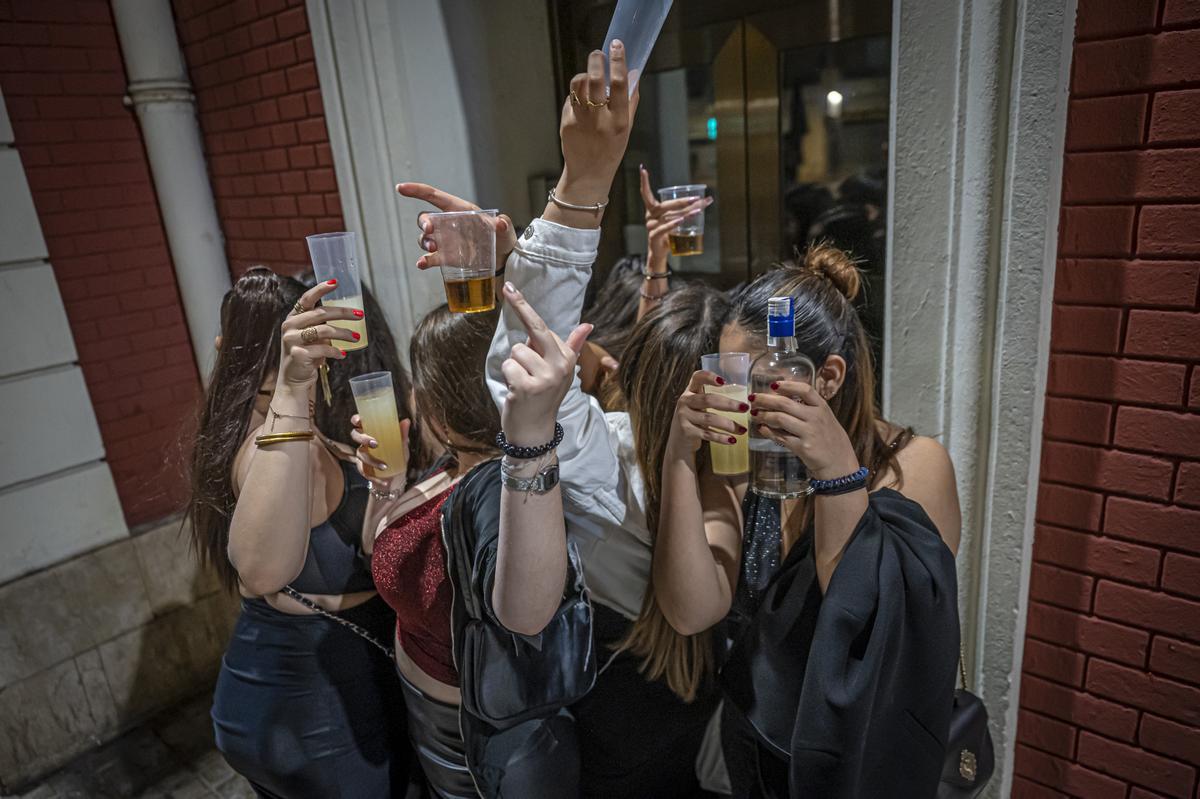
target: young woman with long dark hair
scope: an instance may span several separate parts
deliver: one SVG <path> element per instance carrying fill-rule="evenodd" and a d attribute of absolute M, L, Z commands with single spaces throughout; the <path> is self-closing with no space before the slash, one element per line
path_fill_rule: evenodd
<path fill-rule="evenodd" d="M 958 642 L 954 564 L 961 523 L 953 467 L 940 444 L 882 418 L 875 407 L 872 350 L 853 304 L 859 288 L 858 269 L 842 251 L 816 245 L 799 264 L 773 269 L 736 296 L 732 318 L 721 335 L 721 352 L 764 352 L 768 298 L 784 295 L 792 299 L 798 348 L 818 366 L 813 385 L 786 380 L 751 398 L 751 425 L 802 459 L 817 491 L 811 496 L 780 502 L 748 492 L 746 482 L 720 479 L 696 467 L 701 445 L 723 446 L 735 424 L 711 411 L 732 409 L 730 400 L 703 391 L 717 376 L 698 370 L 679 399 L 663 465 L 662 527 L 654 560 L 654 580 L 663 613 L 684 634 L 710 629 L 729 616 L 735 647 L 721 674 L 727 703 L 722 732 L 734 796 L 930 796 L 938 778 L 952 699 Z"/>
<path fill-rule="evenodd" d="M 317 366 L 330 360 L 333 392 L 341 403 L 348 392 L 338 341 L 352 339 L 352 333 L 329 322 L 356 317 L 361 310 L 316 307 L 328 284 L 305 291 L 300 283 L 256 267 L 239 279 L 223 302 L 219 348 L 193 453 L 193 490 L 189 510 L 194 546 L 226 587 L 242 593 L 242 609 L 219 673 L 212 712 L 218 749 L 263 797 L 385 797 L 404 794 L 408 781 L 408 746 L 394 719 L 403 712 L 401 691 L 388 658 L 346 624 L 387 639 L 393 620 L 387 606 L 377 598 L 361 536 L 367 485 L 350 464 L 351 452 L 334 441 L 313 418 Z M 407 414 L 408 382 L 380 319 L 368 321 L 373 360 L 393 373 L 401 409 Z"/>
<path fill-rule="evenodd" d="M 396 665 L 405 691 L 409 734 L 430 788 L 437 797 L 508 796 L 572 796 L 578 789 L 578 755 L 572 731 L 558 719 L 539 720 L 503 730 L 479 732 L 462 706 L 461 683 L 454 641 L 462 632 L 453 613 L 457 592 L 481 590 L 482 603 L 497 622 L 514 635 L 538 636 L 558 607 L 566 574 L 567 552 L 559 488 L 522 490 L 502 479 L 505 474 L 531 470 L 529 463 L 500 456 L 499 434 L 509 445 L 534 447 L 554 441 L 556 408 L 573 375 L 576 359 L 591 326 L 579 325 L 564 342 L 550 332 L 518 293 L 505 296 L 523 321 L 529 342 L 516 345 L 502 368 L 512 391 L 499 412 L 484 384 L 483 370 L 497 314 L 454 314 L 444 304 L 427 315 L 414 331 L 410 347 L 416 403 L 422 419 L 449 454 L 427 474 L 403 491 L 403 481 L 377 480 L 367 517 L 367 531 L 374 538 L 372 568 L 381 595 L 397 613 L 394 633 Z M 469 584 L 454 584 L 449 554 L 453 548 L 467 549 L 472 573 Z M 369 476 L 380 464 L 370 453 L 376 442 L 356 428 L 360 462 Z M 534 468 L 554 467 L 551 445 Z M 463 516 L 453 520 L 471 532 L 459 539 L 450 521 L 454 512 Z"/>

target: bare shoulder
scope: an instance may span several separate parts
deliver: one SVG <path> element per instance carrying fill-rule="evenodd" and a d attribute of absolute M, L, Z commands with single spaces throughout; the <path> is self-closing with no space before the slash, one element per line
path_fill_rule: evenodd
<path fill-rule="evenodd" d="M 900 470 L 899 480 L 894 474 L 888 474 L 882 484 L 893 488 L 922 506 L 933 522 L 951 551 L 957 553 L 961 532 L 961 515 L 954 467 L 949 453 L 940 442 L 925 436 L 915 436 L 895 454 Z"/>

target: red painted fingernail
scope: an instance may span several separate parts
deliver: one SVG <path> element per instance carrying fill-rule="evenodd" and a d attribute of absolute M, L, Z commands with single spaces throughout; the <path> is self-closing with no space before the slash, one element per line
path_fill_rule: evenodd
<path fill-rule="evenodd" d="M 759 412 L 758 409 L 753 409 L 750 411 L 750 415 L 755 416 L 757 416 Z"/>
<path fill-rule="evenodd" d="M 338 285 L 337 284 L 337 280 L 335 279 L 331 279 L 327 281 L 327 285 L 334 286 Z"/>
<path fill-rule="evenodd" d="M 749 394 L 747 399 L 751 402 L 755 402 L 757 394 Z"/>
<path fill-rule="evenodd" d="M 773 382 L 769 387 L 773 390 L 778 390 L 780 384 L 777 382 Z"/>
<path fill-rule="evenodd" d="M 719 385 L 724 385 L 726 381 L 722 378 L 722 377 L 718 376 L 714 379 L 716 379 L 716 383 Z"/>
<path fill-rule="evenodd" d="M 351 331 L 354 342 L 360 340 L 361 336 L 358 332 Z"/>
<path fill-rule="evenodd" d="M 739 425 L 737 425 L 737 429 L 739 434 L 744 434 L 747 432 L 747 428 L 743 426 Z"/>
<path fill-rule="evenodd" d="M 739 403 L 739 407 L 738 405 L 739 411 L 743 412 L 748 410 L 749 409 L 749 405 L 745 403 Z"/>
<path fill-rule="evenodd" d="M 353 314 L 356 318 L 363 318 L 364 316 L 364 311 L 360 310 L 355 310 L 354 309 Z"/>
<path fill-rule="evenodd" d="M 732 436 L 731 435 L 728 439 L 728 443 L 733 444 L 737 443 L 736 442 L 736 438 Z"/>
<path fill-rule="evenodd" d="M 342 356 L 345 357 L 347 356 L 347 351 L 343 350 L 340 351 Z"/>

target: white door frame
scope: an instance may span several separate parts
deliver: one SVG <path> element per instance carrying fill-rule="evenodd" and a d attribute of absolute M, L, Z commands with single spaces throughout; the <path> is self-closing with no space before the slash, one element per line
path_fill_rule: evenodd
<path fill-rule="evenodd" d="M 959 557 L 959 597 L 969 679 L 989 708 L 999 764 L 988 795 L 1008 796 L 1011 786 L 1042 425 L 1075 2 L 1039 3 L 1028 0 L 894 0 L 887 329 L 884 357 L 884 403 L 886 415 L 941 439 L 955 461 L 965 521 Z"/>

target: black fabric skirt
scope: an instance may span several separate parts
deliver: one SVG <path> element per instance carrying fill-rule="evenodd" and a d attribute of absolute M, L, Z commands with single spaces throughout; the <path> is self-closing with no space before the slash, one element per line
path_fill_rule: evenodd
<path fill-rule="evenodd" d="M 406 716 L 400 684 L 390 658 L 350 630 L 322 616 L 284 614 L 260 599 L 245 600 L 219 674 L 212 711 L 217 746 L 233 769 L 250 781 L 261 796 L 289 799 L 369 799 L 405 796 L 408 789 L 411 753 L 406 734 Z M 375 598 L 340 615 L 365 628 L 382 641 L 391 640 L 396 619 L 382 599 Z"/>
<path fill-rule="evenodd" d="M 677 799 L 705 796 L 696 777 L 696 759 L 709 721 L 720 699 L 714 684 L 691 703 L 685 703 L 661 681 L 648 681 L 639 671 L 638 659 L 624 652 L 613 659 L 598 678 L 590 694 L 570 708 L 576 717 L 582 768 L 582 796 L 600 799 L 640 798 Z M 611 658 L 611 646 L 624 637 L 631 623 L 618 612 L 594 602 L 596 650 L 601 667 Z"/>

